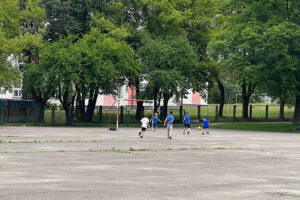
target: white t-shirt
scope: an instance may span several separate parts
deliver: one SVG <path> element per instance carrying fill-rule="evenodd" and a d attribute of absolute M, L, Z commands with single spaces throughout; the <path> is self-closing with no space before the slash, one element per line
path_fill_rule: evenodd
<path fill-rule="evenodd" d="M 147 124 L 149 123 L 149 119 L 146 117 L 145 117 L 141 119 L 142 126 L 140 127 L 147 128 Z"/>

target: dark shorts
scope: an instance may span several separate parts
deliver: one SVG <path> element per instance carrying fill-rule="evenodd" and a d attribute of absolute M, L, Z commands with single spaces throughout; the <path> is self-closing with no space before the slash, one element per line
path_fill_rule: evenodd
<path fill-rule="evenodd" d="M 184 124 L 184 127 L 186 127 L 190 128 L 190 124 Z"/>
<path fill-rule="evenodd" d="M 157 123 L 153 123 L 152 125 L 153 127 L 157 127 Z"/>
<path fill-rule="evenodd" d="M 204 126 L 203 129 L 205 129 L 209 128 L 209 126 Z"/>
<path fill-rule="evenodd" d="M 142 127 L 141 129 L 142 131 L 146 131 L 146 128 Z"/>

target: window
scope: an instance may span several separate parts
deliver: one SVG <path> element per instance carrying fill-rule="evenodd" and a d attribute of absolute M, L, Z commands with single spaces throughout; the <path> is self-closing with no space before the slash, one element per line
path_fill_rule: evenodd
<path fill-rule="evenodd" d="M 17 88 L 14 88 L 12 97 L 15 98 L 21 98 L 22 96 L 22 94 L 21 89 Z"/>

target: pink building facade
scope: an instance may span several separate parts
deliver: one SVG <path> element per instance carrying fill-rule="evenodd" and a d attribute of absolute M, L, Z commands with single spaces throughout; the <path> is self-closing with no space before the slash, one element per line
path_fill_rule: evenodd
<path fill-rule="evenodd" d="M 120 106 L 135 106 L 137 105 L 136 96 L 136 91 L 134 87 L 133 88 L 129 87 L 125 85 L 121 87 L 119 92 Z M 190 89 L 186 99 L 183 99 L 183 105 L 207 105 L 207 103 L 206 99 L 202 97 L 201 93 L 198 92 L 194 93 Z M 116 106 L 117 102 L 116 101 L 116 97 L 111 95 L 99 95 L 97 102 L 97 106 Z M 174 99 L 170 99 L 169 104 L 169 106 L 177 106 L 181 104 L 181 103 L 176 104 L 175 102 L 174 104 Z M 151 106 L 151 104 L 147 103 L 143 104 L 147 106 Z"/>

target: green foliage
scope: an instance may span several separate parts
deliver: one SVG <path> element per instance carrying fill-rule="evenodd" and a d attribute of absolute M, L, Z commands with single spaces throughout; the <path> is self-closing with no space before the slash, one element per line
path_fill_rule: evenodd
<path fill-rule="evenodd" d="M 16 66 L 12 66 L 11 62 L 27 61 L 21 58 L 24 56 L 28 58 L 29 54 L 28 53 L 31 47 L 28 42 L 28 38 L 33 36 L 27 34 L 27 33 L 34 34 L 38 34 L 39 28 L 43 26 L 44 14 L 43 10 L 39 6 L 39 0 L 17 1 L 19 0 L 4 1 L 4 0 L 0 2 L 0 87 L 4 87 L 4 91 L 7 89 L 11 89 L 13 85 L 18 86 L 20 85 L 20 74 Z M 36 38 L 32 40 L 33 42 Z"/>
<path fill-rule="evenodd" d="M 264 70 L 264 75 L 266 79 L 264 83 L 264 87 L 270 96 L 272 96 L 275 98 L 280 98 L 285 101 L 289 95 L 294 94 L 298 94 L 300 85 L 300 68 L 299 70 L 300 60 L 299 56 L 300 52 L 299 50 L 300 46 L 300 26 L 290 22 L 284 22 L 277 25 L 275 25 L 266 30 L 263 37 L 264 39 L 264 47 L 262 51 L 264 55 L 269 55 L 264 57 L 264 61 L 265 65 Z"/>
<path fill-rule="evenodd" d="M 59 37 L 68 35 L 68 33 L 81 36 L 83 34 L 87 33 L 90 29 L 89 23 L 91 19 L 92 4 L 90 1 L 82 0 L 64 0 L 60 1 L 52 0 L 43 0 L 42 5 L 46 12 L 47 22 L 47 27 L 45 35 L 45 40 L 56 41 L 60 38 Z"/>
<path fill-rule="evenodd" d="M 174 94 L 179 99 L 181 93 L 186 93 L 187 89 L 191 89 L 191 73 L 193 69 L 197 64 L 197 57 L 192 47 L 189 43 L 187 39 L 180 37 L 171 37 L 163 38 L 161 37 L 155 40 L 145 37 L 143 41 L 143 45 L 138 51 L 139 55 L 142 59 L 143 67 L 143 71 L 145 74 L 145 78 L 148 82 L 146 89 L 146 94 L 148 98 L 152 98 L 156 100 L 161 99 L 162 95 L 167 102 Z"/>
<path fill-rule="evenodd" d="M 229 3 L 229 13 L 219 32 L 215 35 L 208 48 L 210 56 L 216 61 L 218 61 L 221 68 L 229 74 L 231 79 L 242 86 L 245 106 L 257 85 L 267 85 L 268 90 L 270 95 L 274 96 L 276 92 L 277 97 L 286 96 L 287 92 L 283 79 L 291 81 L 291 77 L 284 75 L 287 71 L 285 67 L 290 66 L 292 70 L 297 64 L 298 60 L 296 55 L 298 47 L 297 37 L 299 28 L 297 24 L 286 21 L 293 21 L 298 18 L 296 14 L 297 8 L 289 6 L 295 4 L 295 1 L 284 1 L 286 0 L 276 1 L 270 0 L 266 2 L 261 0 L 251 1 L 243 1 L 231 0 Z M 270 82 L 266 81 L 266 76 L 268 80 L 273 80 L 278 83 L 272 90 L 269 86 Z M 286 39 L 277 39 L 285 36 L 289 31 L 292 36 L 286 36 Z M 286 25 L 278 25 L 288 23 L 291 28 L 287 31 Z M 245 109 L 245 118 L 248 112 Z M 288 52 L 292 53 L 287 57 Z M 279 71 L 283 72 L 283 68 L 285 73 L 280 73 Z M 281 60 L 279 65 L 278 58 Z M 289 37 L 293 41 L 288 40 Z"/>

